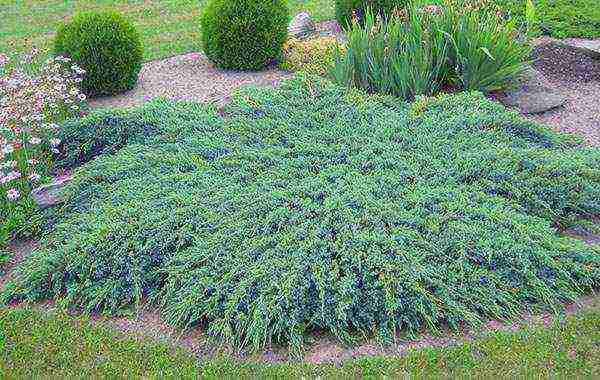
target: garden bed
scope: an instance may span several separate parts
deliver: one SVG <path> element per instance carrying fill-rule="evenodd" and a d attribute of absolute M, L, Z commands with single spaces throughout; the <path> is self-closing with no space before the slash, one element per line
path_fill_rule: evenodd
<path fill-rule="evenodd" d="M 512 318 L 526 309 L 543 311 L 577 299 L 598 286 L 600 249 L 557 234 L 557 226 L 579 225 L 600 212 L 599 151 L 527 121 L 476 94 L 445 95 L 408 104 L 390 97 L 368 96 L 355 90 L 345 90 L 320 79 L 300 77 L 277 88 L 248 88 L 236 93 L 230 104 L 221 109 L 194 103 L 158 101 L 134 110 L 101 110 L 62 126 L 63 153 L 57 166 L 79 167 L 64 194 L 66 198 L 39 250 L 23 263 L 3 293 L 5 301 L 61 299 L 75 311 L 119 313 L 147 301 L 157 306 L 166 322 L 179 327 L 203 326 L 208 334 L 238 347 L 263 348 L 276 341 L 298 347 L 313 330 L 325 330 L 343 341 L 359 331 L 386 343 L 399 331 L 438 330 L 444 326 L 476 325 L 489 318 Z"/>
<path fill-rule="evenodd" d="M 581 136 L 589 144 L 599 146 L 600 142 L 600 104 L 597 100 L 600 96 L 600 55 L 593 57 L 590 51 L 586 53 L 568 44 L 568 40 L 564 41 L 544 38 L 535 41 L 536 46 L 533 53 L 531 78 L 525 83 L 525 91 L 531 92 L 535 102 L 535 97 L 543 97 L 551 95 L 552 99 L 556 99 L 559 106 L 548 109 L 544 112 L 525 115 L 530 119 L 550 126 L 556 130 L 575 134 Z M 600 44 L 597 40 L 584 40 L 590 44 Z"/>
<path fill-rule="evenodd" d="M 539 371 L 588 374 L 598 367 L 589 326 L 598 323 L 596 291 L 600 288 L 600 172 L 599 125 L 600 63 L 561 41 L 538 39 L 529 76 L 523 75 L 531 52 L 529 36 L 553 16 L 546 5 L 525 8 L 526 19 L 509 22 L 493 3 L 439 5 L 415 2 L 382 18 L 361 9 L 363 5 L 336 3 L 338 19 L 353 19 L 343 33 L 334 21 L 315 25 L 306 12 L 298 15 L 288 29 L 288 7 L 283 0 L 265 4 L 216 0 L 204 6 L 200 23 L 205 54 L 193 53 L 143 63 L 144 59 L 179 50 L 191 40 L 185 36 L 168 49 L 157 43 L 143 53 L 149 30 L 144 22 L 141 35 L 129 19 L 114 11 L 80 13 L 57 30 L 54 58 L 46 60 L 37 48 L 17 61 L 1 53 L 0 162 L 1 215 L 0 248 L 0 371 L 18 375 L 67 374 L 59 360 L 82 364 L 77 373 L 109 373 L 124 364 L 130 374 L 170 374 L 174 367 L 222 374 L 221 355 L 237 364 L 237 370 L 316 372 L 342 365 L 361 375 L 372 374 L 371 362 L 402 373 L 427 356 L 443 374 L 480 368 L 488 375 L 498 368 L 497 354 L 485 346 L 498 343 L 497 330 L 517 350 L 522 342 L 545 353 L 529 363 Z M 90 372 L 88 349 L 75 352 L 56 346 L 55 340 L 88 347 L 91 338 L 99 348 Z M 145 351 L 161 363 L 144 371 L 127 361 Z M 557 22 L 551 34 L 578 32 Z M 589 47 L 598 54 L 596 42 L 572 40 Z M 489 98 L 517 107 L 527 118 Z M 62 180 L 44 186 L 51 174 Z M 32 370 L 23 371 L 27 356 Z M 507 368 L 524 373 L 522 365 Z"/>

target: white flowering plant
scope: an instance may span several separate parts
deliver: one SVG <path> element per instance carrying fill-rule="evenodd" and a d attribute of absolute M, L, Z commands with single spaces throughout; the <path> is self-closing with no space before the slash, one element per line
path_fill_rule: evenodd
<path fill-rule="evenodd" d="M 78 90 L 84 71 L 65 57 L 56 57 L 43 60 L 39 51 L 34 49 L 29 53 L 14 59 L 0 53 L 0 217 L 4 222 L 0 231 L 0 245 L 10 237 L 31 232 L 32 221 L 39 220 L 36 216 L 36 206 L 29 196 L 30 191 L 48 178 L 54 155 L 58 152 L 61 141 L 57 138 L 58 123 L 68 118 L 79 116 L 85 109 L 85 96 Z"/>

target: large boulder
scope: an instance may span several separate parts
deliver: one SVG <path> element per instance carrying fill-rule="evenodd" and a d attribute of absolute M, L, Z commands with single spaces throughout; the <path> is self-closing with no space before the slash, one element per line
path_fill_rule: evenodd
<path fill-rule="evenodd" d="M 316 32 L 316 26 L 309 12 L 304 11 L 297 14 L 291 21 L 288 27 L 288 32 L 290 36 L 300 39 L 304 39 L 310 36 Z"/>
<path fill-rule="evenodd" d="M 563 95 L 547 87 L 539 87 L 532 89 L 521 89 L 508 94 L 506 98 L 505 103 L 510 106 L 516 107 L 524 114 L 539 114 L 561 106 L 566 102 L 566 97 Z"/>
<path fill-rule="evenodd" d="M 522 114 L 535 114 L 542 113 L 561 106 L 566 102 L 566 97 L 560 92 L 549 87 L 545 84 L 541 73 L 531 67 L 522 73 L 518 80 L 519 87 L 512 91 L 507 92 L 502 102 L 509 106 L 518 108 Z"/>

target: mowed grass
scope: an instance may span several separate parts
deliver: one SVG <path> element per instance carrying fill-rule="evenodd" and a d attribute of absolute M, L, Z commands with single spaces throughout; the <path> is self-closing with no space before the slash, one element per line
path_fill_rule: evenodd
<path fill-rule="evenodd" d="M 550 329 L 539 326 L 515 332 L 497 332 L 458 346 L 411 351 L 403 358 L 366 357 L 348 362 L 341 366 L 300 363 L 276 364 L 260 364 L 235 361 L 228 358 L 220 358 L 202 362 L 185 351 L 152 341 L 141 341 L 118 335 L 106 328 L 95 326 L 87 320 L 56 314 L 43 313 L 30 309 L 0 309 L 0 374 L 8 378 L 35 377 L 107 377 L 176 376 L 180 378 L 378 378 L 387 377 L 446 377 L 450 376 L 495 378 L 516 376 L 530 378 L 563 377 L 592 378 L 600 373 L 600 313 L 595 307 L 580 314 L 557 320 Z"/>
<path fill-rule="evenodd" d="M 145 60 L 152 60 L 180 54 L 187 52 L 201 50 L 199 17 L 204 0 L 35 0 L 0 0 L 0 52 L 12 55 L 29 49 L 33 46 L 46 50 L 52 47 L 52 41 L 57 25 L 61 22 L 70 18 L 75 12 L 111 8 L 123 12 L 135 23 L 143 37 L 145 48 Z M 330 0 L 289 0 L 289 7 L 292 15 L 301 10 L 309 10 L 317 21 L 334 18 L 334 2 Z"/>
<path fill-rule="evenodd" d="M 58 23 L 71 17 L 73 13 L 78 11 L 111 8 L 121 11 L 136 23 L 144 39 L 146 60 L 157 59 L 193 51 L 201 51 L 200 32 L 198 19 L 202 5 L 206 0 L 0 0 L 0 52 L 11 54 L 24 51 L 34 46 L 47 50 L 51 45 L 52 39 Z M 559 0 L 548 2 L 539 0 L 536 4 L 540 27 L 547 33 L 555 37 L 584 37 L 591 38 L 600 36 L 600 2 L 593 0 Z M 335 0 L 288 0 L 291 15 L 303 10 L 309 10 L 317 22 L 335 18 Z M 499 5 L 520 22 L 523 22 L 524 0 L 496 0 Z"/>

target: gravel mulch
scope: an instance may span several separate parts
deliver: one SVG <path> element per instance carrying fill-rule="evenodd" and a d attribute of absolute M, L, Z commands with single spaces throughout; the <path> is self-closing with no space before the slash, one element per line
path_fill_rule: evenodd
<path fill-rule="evenodd" d="M 188 100 L 202 102 L 213 102 L 220 106 L 227 102 L 233 90 L 244 85 L 277 86 L 281 80 L 292 77 L 293 74 L 272 68 L 259 72 L 249 72 L 227 71 L 216 69 L 202 53 L 190 53 L 182 55 L 146 63 L 141 70 L 138 84 L 135 89 L 116 96 L 93 99 L 90 103 L 90 107 L 130 107 L 140 105 L 154 98 L 161 97 L 179 100 Z"/>
<path fill-rule="evenodd" d="M 544 86 L 551 88 L 566 97 L 567 101 L 564 106 L 555 109 L 538 115 L 527 115 L 527 117 L 550 126 L 556 130 L 581 135 L 589 145 L 600 146 L 600 60 L 596 60 L 577 51 L 560 45 L 550 39 L 540 40 L 534 51 L 533 60 L 533 67 L 542 75 L 538 78 Z"/>

